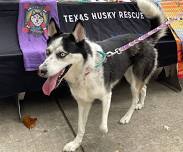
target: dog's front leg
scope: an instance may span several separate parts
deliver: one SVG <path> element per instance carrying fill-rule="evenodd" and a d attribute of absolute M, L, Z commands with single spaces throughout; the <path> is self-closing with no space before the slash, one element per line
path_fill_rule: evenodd
<path fill-rule="evenodd" d="M 103 95 L 102 102 L 102 120 L 100 125 L 100 129 L 103 133 L 107 133 L 108 131 L 108 124 L 107 126 L 108 120 L 108 116 L 111 103 L 111 100 L 112 92 L 107 93 L 104 97 Z"/>
<path fill-rule="evenodd" d="M 92 104 L 88 102 L 83 102 L 79 101 L 78 104 L 78 117 L 79 115 L 78 122 L 78 131 L 77 135 L 74 140 L 67 144 L 65 146 L 63 150 L 63 151 L 68 152 L 72 152 L 76 150 L 81 144 L 85 131 L 85 128 L 88 117 L 89 112 Z"/>

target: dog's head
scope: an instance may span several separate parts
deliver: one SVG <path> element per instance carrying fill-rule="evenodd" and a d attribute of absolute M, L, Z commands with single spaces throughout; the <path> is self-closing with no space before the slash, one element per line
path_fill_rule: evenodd
<path fill-rule="evenodd" d="M 49 95 L 53 90 L 55 88 L 59 85 L 62 79 L 67 75 L 74 65 L 76 65 L 80 63 L 84 63 L 86 61 L 87 57 L 91 52 L 89 45 L 87 44 L 85 40 L 86 36 L 84 27 L 82 22 L 80 21 L 77 22 L 72 32 L 73 33 L 61 33 L 57 25 L 54 20 L 51 20 L 49 25 L 48 28 L 48 33 L 49 37 L 48 42 L 48 46 L 46 50 L 47 59 L 39 66 L 39 75 L 43 77 L 48 78 L 44 85 L 43 86 L 43 92 L 47 95 Z"/>

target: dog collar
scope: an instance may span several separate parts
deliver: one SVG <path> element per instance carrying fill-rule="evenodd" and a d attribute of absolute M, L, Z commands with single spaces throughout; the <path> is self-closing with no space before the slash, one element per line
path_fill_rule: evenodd
<path fill-rule="evenodd" d="M 97 62 L 95 66 L 95 70 L 96 68 L 98 71 L 98 69 L 106 60 L 107 55 L 103 50 L 101 51 L 97 51 Z M 86 77 L 93 69 L 90 67 L 86 67 L 85 74 Z"/>
<path fill-rule="evenodd" d="M 95 66 L 95 68 L 97 68 L 101 66 L 105 61 L 107 56 L 107 55 L 103 50 L 101 51 L 97 51 L 98 54 L 97 55 L 98 59 L 96 60 L 98 60 Z"/>

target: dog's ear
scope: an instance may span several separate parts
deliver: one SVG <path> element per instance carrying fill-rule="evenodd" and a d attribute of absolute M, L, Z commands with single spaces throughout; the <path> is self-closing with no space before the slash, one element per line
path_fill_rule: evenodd
<path fill-rule="evenodd" d="M 82 21 L 80 20 L 78 20 L 75 25 L 74 30 L 73 28 L 73 33 L 72 33 L 77 43 L 78 42 L 83 41 L 86 37 L 86 32 Z"/>
<path fill-rule="evenodd" d="M 51 18 L 48 26 L 48 36 L 51 37 L 56 34 L 62 33 L 61 32 L 57 24 L 53 18 Z"/>

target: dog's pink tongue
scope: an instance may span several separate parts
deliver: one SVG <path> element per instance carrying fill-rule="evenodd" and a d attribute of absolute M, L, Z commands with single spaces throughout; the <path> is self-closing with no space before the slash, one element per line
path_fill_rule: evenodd
<path fill-rule="evenodd" d="M 42 89 L 44 94 L 49 96 L 54 89 L 55 89 L 58 77 L 59 77 L 59 73 L 53 76 L 48 78 L 43 85 Z"/>

